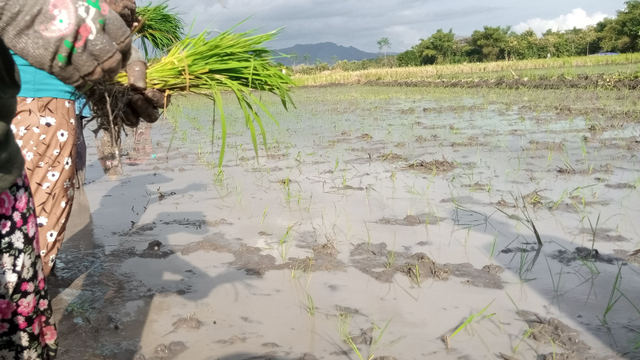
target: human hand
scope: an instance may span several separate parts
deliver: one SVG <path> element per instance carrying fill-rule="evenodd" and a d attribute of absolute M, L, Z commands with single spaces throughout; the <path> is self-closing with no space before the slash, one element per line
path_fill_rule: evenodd
<path fill-rule="evenodd" d="M 132 55 L 131 60 L 126 69 L 127 73 L 129 86 L 132 91 L 128 105 L 124 111 L 125 125 L 132 127 L 137 127 L 141 118 L 148 123 L 155 123 L 159 118 L 159 108 L 166 108 L 170 102 L 170 97 L 157 90 L 153 89 L 147 89 L 146 80 L 146 76 L 147 64 L 137 48 L 132 47 Z"/>
<path fill-rule="evenodd" d="M 106 1 L 111 9 L 120 15 L 120 16 L 129 28 L 132 29 L 137 26 L 140 21 L 136 14 L 136 4 L 135 0 L 106 0 Z"/>
<path fill-rule="evenodd" d="M 66 84 L 81 88 L 92 82 L 105 78 L 113 78 L 129 60 L 131 45 L 131 31 L 116 12 L 111 10 L 104 0 L 22 0 L 0 2 L 0 35 L 8 47 L 35 67 L 51 73 Z M 28 26 L 23 22 L 15 19 L 29 19 Z"/>

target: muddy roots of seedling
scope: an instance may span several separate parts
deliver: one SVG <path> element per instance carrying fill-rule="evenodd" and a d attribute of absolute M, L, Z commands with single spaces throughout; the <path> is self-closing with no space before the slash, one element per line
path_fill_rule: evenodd
<path fill-rule="evenodd" d="M 131 93 L 130 88 L 124 85 L 113 83 L 100 82 L 93 85 L 84 95 L 91 106 L 93 117 L 87 121 L 87 124 L 95 120 L 97 125 L 93 131 L 96 135 L 102 130 L 109 134 L 114 144 L 111 145 L 119 145 L 125 125 L 125 119 L 124 114 L 126 106 L 129 101 Z"/>

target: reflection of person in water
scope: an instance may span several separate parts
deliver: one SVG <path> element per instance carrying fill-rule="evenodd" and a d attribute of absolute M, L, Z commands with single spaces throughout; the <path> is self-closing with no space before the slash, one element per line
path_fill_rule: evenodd
<path fill-rule="evenodd" d="M 128 159 L 124 161 L 126 163 L 131 166 L 141 165 L 146 163 L 151 158 L 153 151 L 153 144 L 151 134 L 151 124 L 141 123 L 133 132 L 133 144 L 132 148 L 127 155 Z"/>

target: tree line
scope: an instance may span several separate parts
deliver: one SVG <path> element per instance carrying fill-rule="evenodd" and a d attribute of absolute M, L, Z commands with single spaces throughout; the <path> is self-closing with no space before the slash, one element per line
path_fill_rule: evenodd
<path fill-rule="evenodd" d="M 333 69 L 340 69 L 344 71 L 355 71 L 383 67 L 399 67 L 441 64 L 457 64 L 462 63 L 522 60 L 552 57 L 567 57 L 591 55 L 603 52 L 616 52 L 623 53 L 640 52 L 640 0 L 625 1 L 625 9 L 618 11 L 615 17 L 607 18 L 593 26 L 582 29 L 576 28 L 564 31 L 550 29 L 540 36 L 530 29 L 519 34 L 511 30 L 511 27 L 496 27 L 486 26 L 481 30 L 477 30 L 469 37 L 457 37 L 453 30 L 445 31 L 441 29 L 426 39 L 421 39 L 419 43 L 401 54 L 360 61 L 338 61 L 337 57 L 332 57 L 332 64 L 323 63 L 320 59 L 316 59 L 311 67 L 309 55 L 303 57 L 304 62 L 298 63 L 298 55 L 292 53 L 290 57 L 294 63 L 300 65 L 293 72 L 303 74 L 310 74 Z M 378 41 L 379 51 L 392 46 L 386 37 Z"/>
<path fill-rule="evenodd" d="M 564 31 L 550 29 L 540 36 L 530 29 L 519 34 L 511 30 L 511 27 L 496 27 L 486 26 L 481 30 L 477 30 L 469 37 L 457 38 L 453 30 L 445 31 L 441 29 L 426 39 L 421 39 L 419 44 L 398 55 L 396 60 L 398 66 L 414 66 L 438 64 L 452 64 L 470 62 L 488 62 L 502 60 L 521 60 L 554 57 L 566 57 L 590 55 L 601 52 L 638 52 L 640 48 L 640 0 L 625 1 L 625 9 L 617 12 L 617 17 L 607 18 L 595 25 L 582 29 L 576 28 Z"/>

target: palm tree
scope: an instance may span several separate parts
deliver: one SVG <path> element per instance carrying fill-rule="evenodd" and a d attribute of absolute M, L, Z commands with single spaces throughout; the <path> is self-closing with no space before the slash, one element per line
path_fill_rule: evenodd
<path fill-rule="evenodd" d="M 331 59 L 334 65 L 336 64 L 339 59 L 338 56 L 335 55 L 331 57 Z"/>
<path fill-rule="evenodd" d="M 295 67 L 296 65 L 296 63 L 299 58 L 298 54 L 296 52 L 292 52 L 289 56 L 293 62 L 293 66 Z"/>
<path fill-rule="evenodd" d="M 305 54 L 303 57 L 304 60 L 307 65 L 309 65 L 309 61 L 311 58 L 312 57 L 308 54 Z"/>
<path fill-rule="evenodd" d="M 388 38 L 386 37 L 384 37 L 378 41 L 377 44 L 381 52 L 384 50 L 382 49 L 389 49 L 391 46 L 391 44 Z M 384 52 L 385 60 L 386 58 L 386 50 Z"/>

